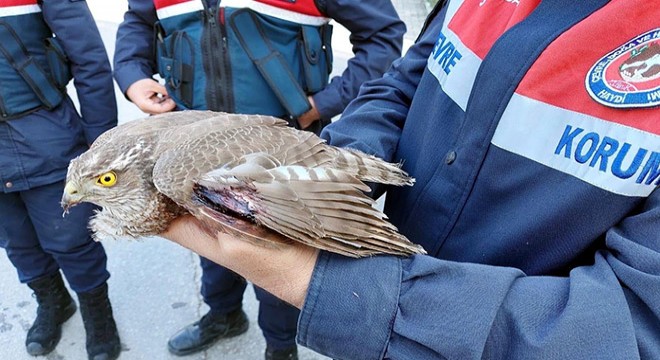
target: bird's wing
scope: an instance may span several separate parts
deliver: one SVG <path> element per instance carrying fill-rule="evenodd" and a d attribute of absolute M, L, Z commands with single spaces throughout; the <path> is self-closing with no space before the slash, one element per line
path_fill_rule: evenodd
<path fill-rule="evenodd" d="M 260 130 L 246 129 L 238 126 L 227 129 L 209 131 L 209 126 L 202 129 L 197 136 L 179 137 L 187 131 L 179 131 L 174 138 L 180 141 L 177 145 L 162 153 L 155 164 L 153 172 L 153 181 L 156 188 L 163 194 L 207 224 L 207 230 L 232 233 L 256 244 L 263 245 L 277 245 L 290 242 L 291 240 L 265 228 L 255 226 L 253 222 L 244 220 L 220 213 L 209 215 L 201 204 L 193 199 L 193 186 L 198 179 L 211 170 L 228 166 L 232 167 L 245 163 L 244 159 L 259 159 L 253 151 L 266 150 L 279 147 L 277 143 L 283 139 L 276 141 L 255 141 L 259 136 Z M 267 157 L 266 153 L 257 153 L 265 155 L 261 159 L 277 162 L 273 157 Z M 261 124 L 267 126 L 281 124 Z M 247 126 L 252 128 L 254 124 Z"/>
<path fill-rule="evenodd" d="M 393 164 L 371 155 L 352 149 L 334 147 L 326 144 L 324 140 L 309 132 L 298 131 L 291 128 L 284 128 L 277 131 L 277 137 L 285 140 L 268 152 L 271 156 L 279 160 L 282 165 L 301 166 L 309 168 L 324 167 L 340 170 L 354 176 L 361 181 L 373 182 L 400 186 L 413 184 L 414 180 L 405 173 L 398 164 Z"/>
<path fill-rule="evenodd" d="M 421 248 L 412 244 L 387 221 L 385 215 L 372 207 L 374 201 L 363 193 L 370 190 L 360 179 L 361 170 L 334 169 L 338 149 L 331 148 L 313 134 L 297 131 L 284 126 L 281 120 L 269 117 L 237 115 L 233 124 L 215 126 L 212 118 L 190 124 L 162 136 L 160 142 L 175 144 L 160 154 L 153 171 L 153 181 L 159 191 L 217 230 L 234 232 L 257 244 L 264 237 L 278 244 L 288 238 L 319 248 L 351 256 L 365 256 L 383 252 L 402 255 L 424 252 Z M 348 163 L 359 162 L 362 159 L 349 159 Z"/>
<path fill-rule="evenodd" d="M 160 192 L 195 215 L 200 215 L 203 210 L 193 199 L 193 183 L 209 171 L 224 167 L 232 168 L 245 162 L 247 158 L 258 159 L 248 155 L 256 153 L 266 154 L 275 153 L 281 156 L 282 149 L 297 143 L 303 148 L 307 146 L 304 141 L 300 142 L 286 126 L 286 122 L 272 117 L 236 115 L 229 117 L 230 123 L 211 118 L 161 134 L 159 141 L 169 147 L 158 156 L 152 175 L 154 184 Z M 274 236 L 275 233 L 256 228 L 252 222 L 247 223 L 223 216 L 223 222 L 233 222 L 233 227 L 224 229 L 214 220 L 217 229 L 227 232 L 231 230 L 256 243 L 262 239 L 271 240 L 273 244 L 291 241 L 281 236 Z M 296 151 L 292 151 L 289 157 L 296 157 Z M 278 161 L 274 157 L 270 157 L 271 161 Z M 208 220 L 204 215 L 202 220 Z"/>
<path fill-rule="evenodd" d="M 158 190 L 182 206 L 187 206 L 191 196 L 192 182 L 208 172 L 224 166 L 234 167 L 244 155 L 255 153 L 277 154 L 273 158 L 288 159 L 281 152 L 289 152 L 288 158 L 305 157 L 294 149 L 299 147 L 303 149 L 314 145 L 306 143 L 306 134 L 301 141 L 297 132 L 286 126 L 286 122 L 280 119 L 268 116 L 211 113 L 218 115 L 179 127 L 170 129 L 159 134 L 158 140 L 162 149 L 158 151 L 159 155 L 153 170 L 153 180 Z M 311 143 L 323 143 L 319 138 Z"/>
<path fill-rule="evenodd" d="M 374 201 L 363 193 L 370 189 L 354 176 L 346 172 L 325 167 L 308 168 L 300 166 L 280 165 L 278 160 L 267 154 L 252 154 L 241 158 L 234 167 L 223 167 L 208 173 L 196 182 L 194 191 L 199 202 L 206 207 L 200 212 L 208 217 L 224 221 L 222 214 L 230 214 L 268 228 L 291 239 L 315 247 L 353 257 L 359 257 L 382 253 L 405 255 L 424 252 L 419 246 L 411 243 L 390 224 L 383 213 L 373 207 Z"/>

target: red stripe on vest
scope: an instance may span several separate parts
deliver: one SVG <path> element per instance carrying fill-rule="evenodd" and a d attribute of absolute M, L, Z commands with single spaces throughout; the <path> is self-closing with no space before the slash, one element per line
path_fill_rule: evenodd
<path fill-rule="evenodd" d="M 286 0 L 255 0 L 255 1 L 290 11 L 307 15 L 315 16 L 319 17 L 324 16 L 318 9 L 315 4 L 314 0 L 297 0 L 293 2 Z"/>
<path fill-rule="evenodd" d="M 0 0 L 0 8 L 17 6 L 30 5 L 35 5 L 37 4 L 37 0 Z"/>
<path fill-rule="evenodd" d="M 166 7 L 174 5 L 191 1 L 201 1 L 199 0 L 153 0 L 155 8 L 158 10 Z"/>
<path fill-rule="evenodd" d="M 505 31 L 525 18 L 533 11 L 540 2 L 539 0 L 465 0 L 451 20 L 448 26 L 461 40 L 461 42 L 477 55 L 480 59 L 484 59 L 494 43 Z"/>

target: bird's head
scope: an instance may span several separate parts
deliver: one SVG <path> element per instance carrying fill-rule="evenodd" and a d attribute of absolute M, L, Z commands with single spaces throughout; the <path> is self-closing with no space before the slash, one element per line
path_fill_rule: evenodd
<path fill-rule="evenodd" d="M 116 138 L 112 141 L 104 141 L 99 144 L 95 143 L 89 150 L 71 161 L 68 168 L 65 187 L 61 203 L 65 211 L 81 202 L 93 203 L 111 211 L 119 207 L 127 206 L 132 202 L 138 201 L 147 195 L 152 193 L 153 185 L 151 177 L 154 162 L 151 148 L 144 139 Z"/>
<path fill-rule="evenodd" d="M 163 195 L 159 194 L 153 183 L 152 174 L 155 161 L 153 150 L 148 141 L 140 137 L 120 136 L 109 136 L 98 139 L 88 151 L 71 161 L 68 170 L 65 188 L 61 203 L 65 211 L 81 202 L 90 202 L 103 208 L 90 219 L 89 225 L 95 239 L 100 240 L 110 238 L 137 238 L 141 236 L 158 234 L 164 230 L 169 222 L 176 214 L 167 211 L 170 203 Z"/>

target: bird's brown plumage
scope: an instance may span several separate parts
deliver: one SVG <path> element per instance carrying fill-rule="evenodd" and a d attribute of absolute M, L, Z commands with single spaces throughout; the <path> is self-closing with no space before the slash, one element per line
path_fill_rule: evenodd
<path fill-rule="evenodd" d="M 380 253 L 407 255 L 425 252 L 422 248 L 410 242 L 389 223 L 383 213 L 373 207 L 374 201 L 363 193 L 370 190 L 362 181 L 411 186 L 414 181 L 395 165 L 357 151 L 332 147 L 313 134 L 289 128 L 285 121 L 273 117 L 196 111 L 183 111 L 155 116 L 121 125 L 101 135 L 88 151 L 72 161 L 69 167 L 63 205 L 67 206 L 82 201 L 95 203 L 103 208 L 90 222 L 98 238 L 154 235 L 164 231 L 175 217 L 188 212 L 204 222 L 208 230 L 229 232 L 255 243 L 277 245 L 292 240 L 322 249 L 354 257 L 367 256 Z M 116 174 L 116 184 L 104 186 L 99 178 L 109 173 Z"/>

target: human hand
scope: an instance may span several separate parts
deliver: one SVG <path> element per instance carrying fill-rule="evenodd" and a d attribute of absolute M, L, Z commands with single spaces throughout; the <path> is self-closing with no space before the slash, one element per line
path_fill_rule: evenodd
<path fill-rule="evenodd" d="M 146 113 L 154 115 L 172 111 L 176 106 L 175 102 L 168 96 L 166 88 L 153 79 L 148 78 L 139 80 L 130 85 L 126 92 L 127 97 L 141 110 Z"/>
<path fill-rule="evenodd" d="M 319 120 L 321 116 L 316 107 L 313 98 L 309 95 L 308 99 L 312 107 L 310 110 L 300 116 L 297 120 L 301 128 L 304 129 L 308 127 L 315 121 Z"/>
<path fill-rule="evenodd" d="M 234 271 L 253 283 L 285 301 L 299 308 L 304 304 L 307 290 L 318 255 L 318 250 L 293 241 L 280 247 L 273 247 L 259 246 L 223 233 L 215 237 L 203 230 L 203 225 L 191 215 L 177 218 L 161 236 L 179 244 L 208 259 Z"/>

